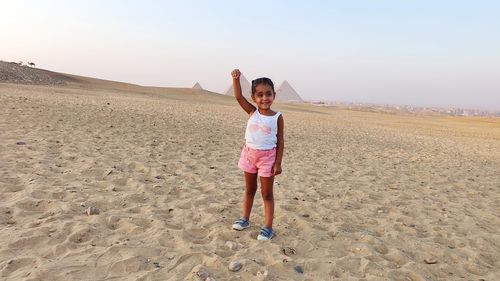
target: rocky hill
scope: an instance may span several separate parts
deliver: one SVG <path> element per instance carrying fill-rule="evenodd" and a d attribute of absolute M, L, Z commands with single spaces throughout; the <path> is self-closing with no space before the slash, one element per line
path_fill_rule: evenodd
<path fill-rule="evenodd" d="M 74 78 L 66 75 L 42 69 L 38 69 L 33 67 L 25 66 L 14 62 L 10 62 L 0 61 L 0 83 L 13 83 L 17 84 L 40 85 L 65 85 L 66 83 L 74 81 Z"/>

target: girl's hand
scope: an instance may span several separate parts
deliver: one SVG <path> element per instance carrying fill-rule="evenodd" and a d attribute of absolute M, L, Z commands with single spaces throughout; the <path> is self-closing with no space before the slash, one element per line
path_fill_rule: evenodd
<path fill-rule="evenodd" d="M 234 80 L 235 79 L 239 79 L 241 75 L 241 71 L 240 73 L 239 69 L 234 69 L 231 73 L 231 74 Z"/>
<path fill-rule="evenodd" d="M 274 164 L 272 171 L 273 175 L 278 175 L 282 173 L 282 171 L 281 164 Z"/>

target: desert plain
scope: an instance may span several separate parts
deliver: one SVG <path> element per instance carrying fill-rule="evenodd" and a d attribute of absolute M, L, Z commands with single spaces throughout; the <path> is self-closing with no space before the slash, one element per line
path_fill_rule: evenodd
<path fill-rule="evenodd" d="M 261 196 L 257 194 L 251 218 L 252 227 L 240 233 L 231 229 L 232 222 L 240 216 L 244 179 L 237 163 L 244 136 L 247 116 L 233 98 L 196 89 L 147 87 L 79 77 L 74 77 L 62 85 L 26 85 L 0 82 L 0 280 L 361 280 L 500 280 L 500 118 L 458 117 L 381 112 L 278 102 L 272 106 L 283 113 L 285 124 L 285 150 L 282 175 L 276 177 L 274 190 L 275 204 L 274 238 L 268 242 L 257 241 L 256 237 L 264 220 Z M 231 261 L 239 261 L 243 267 L 234 273 L 227 268 Z M 96 207 L 100 213 L 87 215 L 88 207 Z"/>

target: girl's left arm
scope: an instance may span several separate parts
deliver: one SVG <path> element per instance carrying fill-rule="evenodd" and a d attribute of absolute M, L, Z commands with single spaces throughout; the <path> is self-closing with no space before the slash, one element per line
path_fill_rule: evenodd
<path fill-rule="evenodd" d="M 278 118 L 278 122 L 277 123 L 278 127 L 277 138 L 277 143 L 276 158 L 275 163 L 273 169 L 273 173 L 274 175 L 278 175 L 282 173 L 281 165 L 283 156 L 284 146 L 284 120 L 281 114 Z"/>

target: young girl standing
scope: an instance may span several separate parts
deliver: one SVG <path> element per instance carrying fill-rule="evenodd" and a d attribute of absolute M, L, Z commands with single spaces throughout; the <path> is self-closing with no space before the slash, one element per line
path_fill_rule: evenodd
<path fill-rule="evenodd" d="M 245 112 L 249 115 L 245 135 L 245 145 L 242 150 L 238 165 L 241 170 L 243 170 L 245 177 L 246 188 L 243 200 L 243 213 L 242 217 L 235 221 L 231 228 L 238 230 L 247 229 L 250 225 L 249 219 L 254 199 L 257 189 L 257 177 L 260 176 L 261 186 L 261 193 L 264 201 L 265 219 L 265 226 L 261 228 L 260 233 L 257 238 L 259 240 L 270 240 L 274 235 L 272 226 L 274 213 L 274 201 L 273 192 L 274 176 L 282 172 L 281 167 L 284 145 L 284 121 L 280 112 L 273 111 L 271 107 L 276 95 L 273 82 L 268 78 L 259 78 L 252 81 L 251 90 L 251 97 L 257 106 L 256 107 L 246 100 L 242 93 L 240 82 L 240 71 L 236 68 L 232 73 L 234 94 L 236 99 Z"/>

